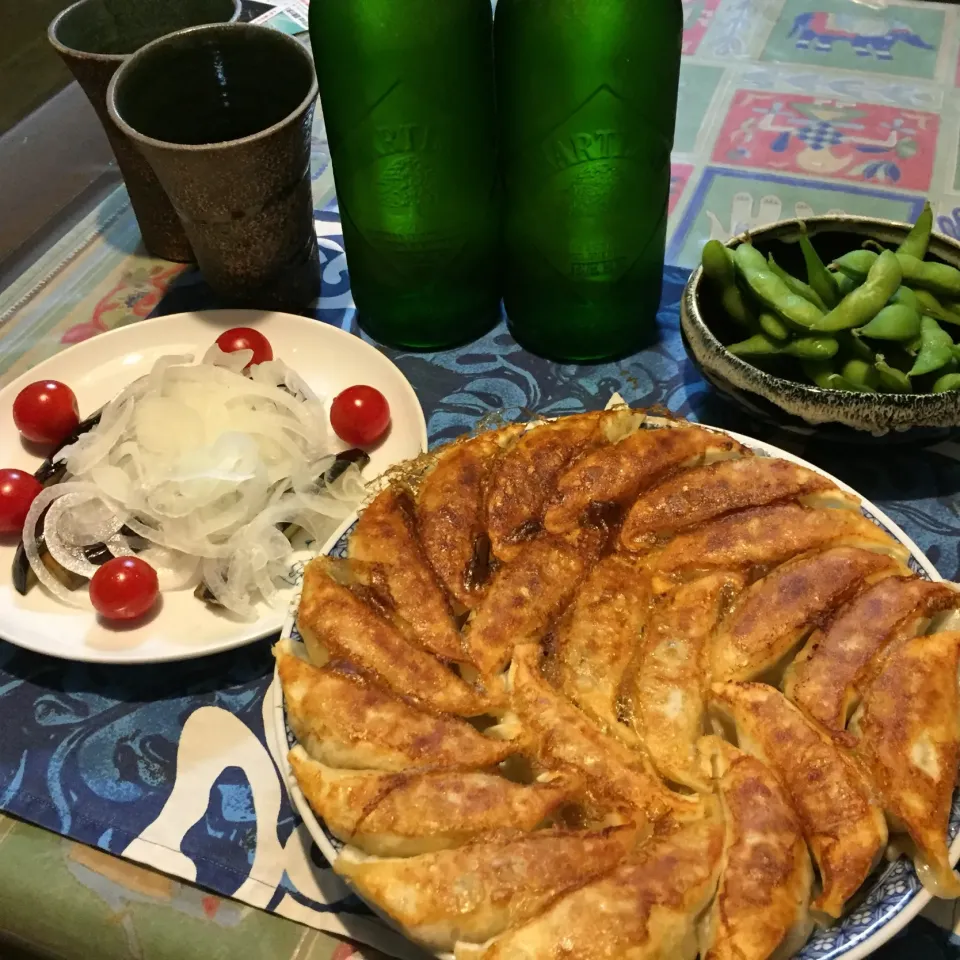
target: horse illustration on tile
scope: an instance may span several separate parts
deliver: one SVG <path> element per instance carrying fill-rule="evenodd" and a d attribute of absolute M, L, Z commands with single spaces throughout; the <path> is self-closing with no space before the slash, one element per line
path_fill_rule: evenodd
<path fill-rule="evenodd" d="M 788 37 L 795 40 L 795 47 L 802 50 L 811 49 L 818 52 L 831 52 L 835 43 L 847 42 L 858 56 L 875 58 L 879 60 L 893 60 L 895 46 L 900 43 L 930 51 L 936 48 L 904 23 L 897 20 L 888 21 L 884 18 L 822 11 L 806 11 L 796 16 Z"/>

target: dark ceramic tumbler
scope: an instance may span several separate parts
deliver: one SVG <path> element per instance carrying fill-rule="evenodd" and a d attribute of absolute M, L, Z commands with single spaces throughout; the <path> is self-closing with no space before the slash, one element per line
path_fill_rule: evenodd
<path fill-rule="evenodd" d="M 124 60 L 141 46 L 176 30 L 201 24 L 230 22 L 240 14 L 240 0 L 79 0 L 56 17 L 48 27 L 48 38 L 76 79 L 96 111 L 107 135 L 124 179 L 146 248 L 153 256 L 184 262 L 193 260 L 193 255 L 179 219 L 148 162 L 111 120 L 106 107 L 106 91 L 113 75 Z"/>
<path fill-rule="evenodd" d="M 310 175 L 310 141 L 317 86 L 311 55 L 294 39 L 266 27 L 235 23 L 185 29 L 144 46 L 117 71 L 106 95 L 111 118 L 148 159 L 182 220 L 204 278 L 225 303 L 263 308 L 302 309 L 319 294 L 320 279 Z"/>

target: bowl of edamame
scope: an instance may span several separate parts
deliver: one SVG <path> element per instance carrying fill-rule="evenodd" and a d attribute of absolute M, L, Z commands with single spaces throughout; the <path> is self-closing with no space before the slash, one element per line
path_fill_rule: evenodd
<path fill-rule="evenodd" d="M 932 232 L 933 214 L 928 203 L 914 225 L 842 214 L 783 221 L 733 238 L 726 245 L 714 239 L 705 244 L 701 266 L 692 274 L 681 303 L 681 328 L 689 354 L 706 378 L 731 401 L 782 426 L 803 429 L 838 424 L 867 435 L 924 439 L 940 436 L 960 425 L 960 243 Z"/>

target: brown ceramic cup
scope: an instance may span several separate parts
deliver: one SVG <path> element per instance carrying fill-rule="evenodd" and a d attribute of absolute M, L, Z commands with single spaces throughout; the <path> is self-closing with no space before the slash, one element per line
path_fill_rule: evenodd
<path fill-rule="evenodd" d="M 112 76 L 128 56 L 145 44 L 178 29 L 202 24 L 234 21 L 240 14 L 240 0 L 79 0 L 57 16 L 48 27 L 48 38 L 76 79 L 96 111 L 107 135 L 126 185 L 146 248 L 153 256 L 184 263 L 194 259 L 190 246 L 177 216 L 148 162 L 111 120 L 106 107 L 106 92 Z"/>
<path fill-rule="evenodd" d="M 106 97 L 111 118 L 149 161 L 182 221 L 204 278 L 225 303 L 275 309 L 303 309 L 319 294 L 320 276 L 310 177 L 310 138 L 317 86 L 311 55 L 297 41 L 277 31 L 251 24 L 231 23 L 182 30 L 144 46 L 116 72 Z"/>

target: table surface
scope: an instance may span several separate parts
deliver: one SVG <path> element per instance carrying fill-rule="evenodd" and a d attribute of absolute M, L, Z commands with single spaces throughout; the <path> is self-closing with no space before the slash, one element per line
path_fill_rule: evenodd
<path fill-rule="evenodd" d="M 704 241 L 789 215 L 843 211 L 905 219 L 930 195 L 942 232 L 960 237 L 960 95 L 960 19 L 955 8 L 928 2 L 854 4 L 848 0 L 684 0 L 686 31 L 672 178 L 668 262 L 690 267 Z M 213 958 L 290 960 L 341 960 L 355 949 L 335 938 L 199 889 L 0 814 L 0 933 L 29 955 L 116 960 Z M 151 315 L 215 305 L 192 270 L 147 257 L 139 247 L 136 227 L 122 190 L 100 203 L 0 297 L 0 384 L 70 344 Z M 947 577 L 958 575 L 957 537 L 928 505 L 960 488 L 960 456 L 951 443 L 931 452 L 896 455 L 908 477 L 878 491 L 871 488 L 871 455 L 852 456 L 848 480 L 882 503 L 921 543 Z M 960 957 L 953 904 L 937 904 L 877 956 L 929 960 Z M 681 355 L 676 358 L 684 411 L 723 426 L 740 426 L 707 393 Z M 580 403 L 603 403 L 604 381 L 587 370 L 567 367 L 561 380 Z M 406 357 L 401 365 L 419 389 L 446 370 L 448 399 L 457 384 L 454 365 Z M 468 425 L 472 408 L 468 397 L 434 414 L 431 434 L 446 435 Z M 317 210 L 330 200 L 323 128 L 317 127 L 314 149 Z M 321 319 L 350 328 L 354 318 L 349 295 L 329 298 Z M 625 361 L 617 379 L 632 378 L 636 402 L 644 402 L 643 362 Z"/>

